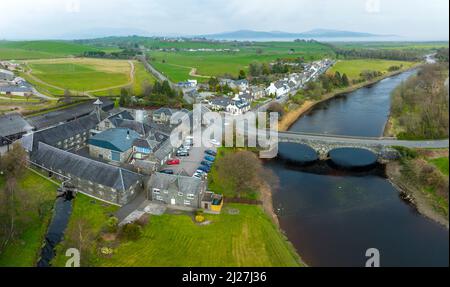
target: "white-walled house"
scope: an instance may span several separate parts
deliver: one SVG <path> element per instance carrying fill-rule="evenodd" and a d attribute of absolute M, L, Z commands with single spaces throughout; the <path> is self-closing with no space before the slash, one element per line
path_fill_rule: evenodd
<path fill-rule="evenodd" d="M 270 85 L 266 90 L 266 94 L 270 95 L 274 95 L 278 97 L 283 95 L 289 92 L 289 88 L 281 81 L 277 81 L 279 82 L 271 83 Z"/>
<path fill-rule="evenodd" d="M 244 114 L 250 110 L 250 104 L 246 101 L 242 99 L 241 100 L 237 94 L 236 96 L 226 108 L 226 111 L 231 114 L 234 115 L 240 115 Z"/>

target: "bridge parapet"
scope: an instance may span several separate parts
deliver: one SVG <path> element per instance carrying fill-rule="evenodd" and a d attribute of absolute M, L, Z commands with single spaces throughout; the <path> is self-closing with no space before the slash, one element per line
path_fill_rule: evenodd
<path fill-rule="evenodd" d="M 279 142 L 284 143 L 282 142 L 302 144 L 310 147 L 316 151 L 320 160 L 325 160 L 329 158 L 329 154 L 332 150 L 342 148 L 348 148 L 363 149 L 368 150 L 373 153 L 377 156 L 379 162 L 385 163 L 385 162 L 393 160 L 398 159 L 398 152 L 393 149 L 380 144 L 367 143 L 347 141 L 339 141 L 327 140 L 313 139 L 305 137 L 300 137 L 280 135 L 279 138 Z"/>

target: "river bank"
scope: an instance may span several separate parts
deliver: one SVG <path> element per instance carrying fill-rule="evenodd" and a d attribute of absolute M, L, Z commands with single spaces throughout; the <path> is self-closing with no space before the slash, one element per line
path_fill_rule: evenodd
<path fill-rule="evenodd" d="M 424 64 L 422 63 L 418 63 L 412 67 L 403 69 L 393 72 L 387 73 L 382 76 L 370 81 L 363 82 L 343 89 L 336 90 L 326 94 L 322 95 L 322 99 L 317 101 L 313 101 L 307 100 L 300 106 L 286 113 L 279 122 L 278 127 L 279 131 L 286 131 L 303 115 L 320 103 L 325 102 L 338 96 L 350 93 L 362 88 L 370 86 L 375 84 L 383 80 L 403 73 L 409 71 L 413 70 Z"/>
<path fill-rule="evenodd" d="M 417 180 L 405 172 L 405 168 L 400 161 L 397 161 L 386 164 L 386 174 L 389 180 L 396 188 L 400 193 L 403 199 L 407 200 L 410 204 L 414 206 L 419 213 L 428 218 L 444 226 L 449 230 L 449 217 L 439 210 L 439 202 L 442 198 L 437 197 L 432 193 L 428 193 L 423 190 L 422 184 L 416 182 Z M 409 163 L 413 165 L 417 163 Z M 448 157 L 448 150 L 447 155 Z"/>

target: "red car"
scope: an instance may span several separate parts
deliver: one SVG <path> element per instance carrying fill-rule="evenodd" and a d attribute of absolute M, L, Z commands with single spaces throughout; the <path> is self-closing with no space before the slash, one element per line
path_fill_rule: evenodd
<path fill-rule="evenodd" d="M 179 165 L 180 163 L 180 159 L 171 159 L 167 161 L 167 164 L 170 165 Z"/>

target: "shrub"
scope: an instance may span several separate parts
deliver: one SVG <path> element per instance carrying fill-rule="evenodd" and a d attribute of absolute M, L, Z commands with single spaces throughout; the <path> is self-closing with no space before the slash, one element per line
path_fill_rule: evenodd
<path fill-rule="evenodd" d="M 398 146 L 394 146 L 394 150 L 395 149 L 399 152 L 400 156 L 404 159 L 414 159 L 418 157 L 418 155 L 417 151 L 414 150 L 406 147 Z"/>
<path fill-rule="evenodd" d="M 135 223 L 131 223 L 123 226 L 121 232 L 121 236 L 122 236 L 128 240 L 137 240 L 142 236 L 143 232 L 142 227 L 139 225 Z"/>
<path fill-rule="evenodd" d="M 195 220 L 197 223 L 201 223 L 205 221 L 205 217 L 202 215 L 197 215 L 196 217 L 195 215 Z"/>
<path fill-rule="evenodd" d="M 116 233 L 118 229 L 118 225 L 119 221 L 118 218 L 114 217 L 110 217 L 107 222 L 106 225 L 107 231 L 111 233 Z"/>

